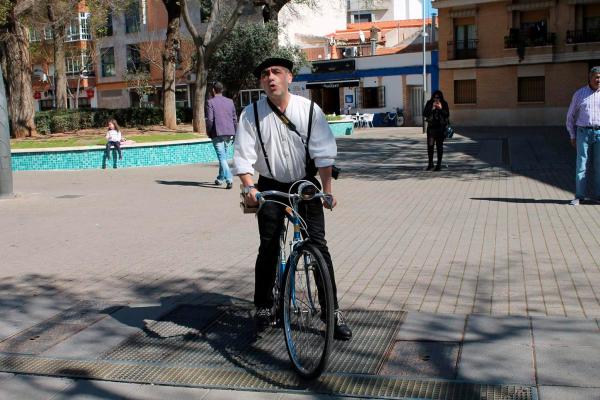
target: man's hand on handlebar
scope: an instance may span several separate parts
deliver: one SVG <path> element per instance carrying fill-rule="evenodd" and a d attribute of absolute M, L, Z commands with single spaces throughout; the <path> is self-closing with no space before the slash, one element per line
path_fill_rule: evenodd
<path fill-rule="evenodd" d="M 337 201 L 335 197 L 331 194 L 326 194 L 326 197 L 323 198 L 323 207 L 332 210 L 337 205 Z"/>
<path fill-rule="evenodd" d="M 246 195 L 245 193 L 245 198 L 246 204 L 250 207 L 254 207 L 258 206 L 258 201 L 256 197 L 256 195 L 258 192 L 256 188 L 252 188 Z"/>

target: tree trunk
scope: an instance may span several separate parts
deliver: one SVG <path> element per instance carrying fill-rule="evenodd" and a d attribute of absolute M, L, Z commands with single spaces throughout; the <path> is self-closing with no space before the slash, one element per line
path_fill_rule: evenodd
<path fill-rule="evenodd" d="M 30 60 L 29 45 L 27 37 L 26 28 L 13 16 L 9 15 L 7 25 L 8 31 L 5 35 L 2 52 L 5 59 L 8 106 L 8 110 L 12 129 L 12 137 L 17 138 L 27 137 L 36 134 L 34 118 L 35 113 L 31 81 L 32 69 Z"/>
<path fill-rule="evenodd" d="M 290 2 L 290 0 L 265 0 L 260 2 L 255 1 L 254 4 L 257 5 L 261 4 L 264 6 L 263 11 L 263 21 L 266 23 L 272 21 L 278 23 L 278 15 L 280 11 L 286 4 Z"/>
<path fill-rule="evenodd" d="M 56 24 L 57 17 L 55 13 L 53 5 L 49 3 L 47 8 L 48 14 L 48 18 L 52 26 L 53 34 L 53 41 L 54 59 L 55 73 L 54 86 L 56 105 L 56 109 L 67 109 L 68 102 L 67 101 L 68 96 L 67 91 L 67 87 L 68 83 L 66 73 L 65 50 L 64 45 L 65 33 L 65 28 L 64 24 Z"/>
<path fill-rule="evenodd" d="M 77 86 L 75 95 L 74 100 L 74 108 L 77 109 L 78 109 L 78 105 L 80 90 L 81 81 L 81 77 L 82 71 L 80 71 L 79 74 L 77 82 Z"/>
<path fill-rule="evenodd" d="M 199 52 L 196 64 L 196 76 L 194 98 L 193 121 L 193 128 L 194 132 L 202 133 L 206 133 L 205 114 L 205 101 L 207 85 L 208 68 L 206 64 L 207 60 L 203 50 Z"/>
<path fill-rule="evenodd" d="M 7 103 L 5 93 L 5 88 L 3 74 L 3 68 L 0 67 L 0 198 L 5 197 L 12 197 L 13 193 L 13 181 L 11 155 L 11 151 L 9 131 L 9 126 L 7 110 Z"/>
<path fill-rule="evenodd" d="M 176 65 L 178 54 L 178 49 L 180 46 L 180 26 L 181 6 L 179 0 L 163 0 L 168 14 L 168 24 L 163 55 L 163 117 L 164 125 L 170 129 L 176 129 L 177 125 L 176 112 Z"/>
<path fill-rule="evenodd" d="M 54 42 L 55 77 L 54 84 L 56 104 L 57 109 L 67 109 L 68 102 L 67 101 L 68 96 L 67 93 L 67 84 L 65 56 L 64 45 L 64 40 L 57 35 L 56 34 Z"/>

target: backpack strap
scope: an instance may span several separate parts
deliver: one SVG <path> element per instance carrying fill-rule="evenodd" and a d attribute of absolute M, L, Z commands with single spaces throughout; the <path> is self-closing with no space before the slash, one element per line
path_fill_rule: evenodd
<path fill-rule="evenodd" d="M 255 124 L 259 141 L 261 146 L 264 158 L 269 172 L 271 176 L 273 178 L 273 174 L 270 165 L 267 153 L 266 152 L 263 140 L 262 139 L 258 114 L 257 101 L 253 101 L 253 107 L 255 120 Z"/>

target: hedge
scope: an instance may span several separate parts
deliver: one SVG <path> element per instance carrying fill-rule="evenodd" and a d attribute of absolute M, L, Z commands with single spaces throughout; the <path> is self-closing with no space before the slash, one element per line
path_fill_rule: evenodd
<path fill-rule="evenodd" d="M 36 112 L 35 121 L 38 133 L 43 134 L 57 133 L 89 128 L 97 128 L 106 127 L 108 119 L 116 119 L 121 127 L 132 127 L 162 124 L 163 110 L 160 108 L 135 108 L 113 109 L 97 109 L 55 110 Z M 179 108 L 177 111 L 177 119 L 179 123 L 187 123 L 191 122 L 193 113 L 191 108 Z"/>

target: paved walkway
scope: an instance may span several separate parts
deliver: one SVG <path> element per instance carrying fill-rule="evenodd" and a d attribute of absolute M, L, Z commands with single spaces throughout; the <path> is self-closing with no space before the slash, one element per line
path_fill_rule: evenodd
<path fill-rule="evenodd" d="M 361 130 L 353 137 L 338 140 L 343 178 L 334 184 L 340 207 L 327 215 L 329 242 L 335 264 L 341 307 L 352 310 L 407 310 L 384 374 L 430 379 L 444 379 L 484 383 L 534 385 L 539 399 L 600 399 L 600 334 L 598 322 L 600 311 L 600 205 L 567 206 L 572 197 L 574 153 L 564 135 L 547 129 L 466 130 L 447 143 L 443 172 L 426 172 L 423 137 L 415 128 Z M 131 309 L 145 310 L 127 323 L 113 317 L 101 320 L 103 335 L 89 342 L 81 342 L 96 324 L 88 325 L 43 353 L 49 356 L 86 356 L 115 345 L 142 327 L 143 319 L 160 317 L 169 304 L 230 299 L 246 303 L 252 298 L 254 261 L 257 244 L 256 223 L 252 216 L 242 215 L 237 205 L 239 193 L 212 186 L 216 166 L 195 166 L 62 172 L 15 172 L 16 199 L 0 201 L 0 286 L 0 341 L 49 319 L 82 300 L 126 305 Z M 0 398 L 57 398 L 140 398 L 317 398 L 310 394 L 237 392 L 4 374 L 0 376 Z"/>

